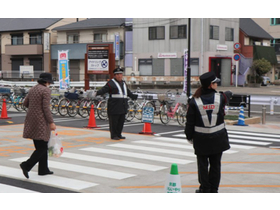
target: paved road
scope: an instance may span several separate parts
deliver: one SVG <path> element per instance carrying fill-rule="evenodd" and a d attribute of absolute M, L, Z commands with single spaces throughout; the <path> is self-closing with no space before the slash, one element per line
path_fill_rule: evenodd
<path fill-rule="evenodd" d="M 157 119 L 151 130 L 157 134 L 154 136 L 137 134 L 143 129 L 143 124 L 136 121 L 125 123 L 124 134 L 128 139 L 120 141 L 114 141 L 109 138 L 108 125 L 107 121 L 96 120 L 99 129 L 86 129 L 82 127 L 88 124 L 88 119 L 63 117 L 55 116 L 55 121 L 58 126 L 58 133 L 63 138 L 64 154 L 59 158 L 50 157 L 49 166 L 56 173 L 52 176 L 38 177 L 36 167 L 31 171 L 29 180 L 24 178 L 18 164 L 28 158 L 34 149 L 30 140 L 21 138 L 25 113 L 13 112 L 7 112 L 12 119 L 0 121 L 1 142 L 0 147 L 0 181 L 2 192 L 83 192 L 148 193 L 159 193 L 163 192 L 165 182 L 172 163 L 178 164 L 183 189 L 183 193 L 193 193 L 198 186 L 196 170 L 196 160 L 193 152 L 192 145 L 188 144 L 183 135 L 183 127 L 179 126 L 174 122 L 166 126 L 161 125 Z M 231 149 L 224 153 L 223 158 L 222 177 L 220 193 L 280 192 L 279 177 L 279 141 L 278 135 L 280 126 L 275 124 L 246 126 L 227 126 L 230 137 Z"/>

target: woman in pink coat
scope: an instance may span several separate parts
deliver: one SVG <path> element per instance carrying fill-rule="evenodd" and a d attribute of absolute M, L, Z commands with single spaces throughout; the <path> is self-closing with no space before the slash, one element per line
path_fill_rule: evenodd
<path fill-rule="evenodd" d="M 28 109 L 24 125 L 23 137 L 33 139 L 35 150 L 32 154 L 29 159 L 21 163 L 20 166 L 22 170 L 25 177 L 29 178 L 28 172 L 32 169 L 38 161 L 38 175 L 44 175 L 53 174 L 53 172 L 49 170 L 48 165 L 48 143 L 50 136 L 51 130 L 55 130 L 56 126 L 54 123 L 50 109 L 51 92 L 49 88 L 50 84 L 53 84 L 52 75 L 49 73 L 41 73 L 38 82 L 38 84 L 31 88 L 27 96 L 24 101 L 24 104 Z"/>

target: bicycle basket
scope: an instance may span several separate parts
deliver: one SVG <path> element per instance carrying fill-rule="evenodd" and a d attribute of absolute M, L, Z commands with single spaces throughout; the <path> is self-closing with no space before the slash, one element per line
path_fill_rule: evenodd
<path fill-rule="evenodd" d="M 0 90 L 0 94 L 10 94 L 11 93 L 11 89 L 9 88 L 1 87 Z"/>
<path fill-rule="evenodd" d="M 96 91 L 91 90 L 87 90 L 86 93 L 86 97 L 90 99 L 91 99 L 95 98 L 93 96 L 93 93 Z"/>
<path fill-rule="evenodd" d="M 176 95 L 175 98 L 175 103 L 187 104 L 187 95 L 185 94 L 181 94 L 183 95 Z"/>
<path fill-rule="evenodd" d="M 71 99 L 75 100 L 79 98 L 79 94 L 75 93 L 73 93 L 65 92 L 64 95 L 67 99 Z"/>
<path fill-rule="evenodd" d="M 165 101 L 169 101 L 171 99 L 165 94 L 157 94 L 158 100 L 161 102 Z"/>

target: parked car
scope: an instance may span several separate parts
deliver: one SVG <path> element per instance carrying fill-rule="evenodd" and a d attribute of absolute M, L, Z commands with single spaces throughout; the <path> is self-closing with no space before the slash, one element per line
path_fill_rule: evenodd
<path fill-rule="evenodd" d="M 263 80 L 261 85 L 264 86 L 266 86 L 271 83 L 270 78 L 265 76 L 262 76 Z"/>

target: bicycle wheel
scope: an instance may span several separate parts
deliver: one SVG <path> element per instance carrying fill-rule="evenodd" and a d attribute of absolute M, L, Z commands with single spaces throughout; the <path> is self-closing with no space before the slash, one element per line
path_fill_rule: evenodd
<path fill-rule="evenodd" d="M 142 120 L 142 109 L 140 105 L 140 103 L 139 105 L 137 101 L 135 105 L 134 103 L 134 106 L 135 118 L 139 120 Z"/>
<path fill-rule="evenodd" d="M 59 101 L 58 98 L 52 98 L 50 103 L 50 107 L 51 113 L 55 115 L 56 114 L 58 113 L 58 105 Z"/>
<path fill-rule="evenodd" d="M 58 105 L 58 113 L 62 116 L 66 116 L 67 114 L 67 107 L 69 103 L 69 100 L 65 98 L 64 98 L 62 99 L 61 99 Z"/>
<path fill-rule="evenodd" d="M 78 111 L 78 113 L 81 117 L 86 118 L 88 116 L 89 116 L 88 108 L 88 104 L 90 103 L 87 99 L 83 99 L 80 103 Z"/>
<path fill-rule="evenodd" d="M 179 124 L 179 125 L 184 126 L 185 126 L 186 120 L 187 109 L 187 105 L 186 104 L 182 104 L 178 107 L 177 116 L 177 120 Z"/>
<path fill-rule="evenodd" d="M 22 105 L 21 107 L 22 102 L 21 101 L 21 97 L 18 97 L 14 99 L 14 108 L 18 111 L 22 111 Z"/>
<path fill-rule="evenodd" d="M 125 119 L 128 121 L 134 120 L 132 119 L 135 117 L 134 106 L 134 102 L 132 101 L 127 103 L 129 104 L 128 110 L 125 116 Z"/>
<path fill-rule="evenodd" d="M 160 119 L 163 124 L 168 124 L 170 120 L 170 118 L 168 114 L 169 107 L 166 105 L 162 105 L 160 111 Z"/>
<path fill-rule="evenodd" d="M 107 119 L 108 115 L 107 114 L 107 100 L 104 100 L 100 101 L 97 107 L 97 113 L 99 118 L 103 120 Z"/>
<path fill-rule="evenodd" d="M 0 111 L 2 109 L 4 98 L 6 102 L 6 108 L 7 110 L 10 109 L 11 105 L 12 107 L 12 102 L 9 96 L 5 95 L 3 95 L 0 100 Z"/>
<path fill-rule="evenodd" d="M 74 100 L 70 100 L 69 104 L 67 108 L 67 112 L 70 117 L 74 117 L 76 116 L 78 112 L 78 108 L 77 107 L 78 101 Z"/>

